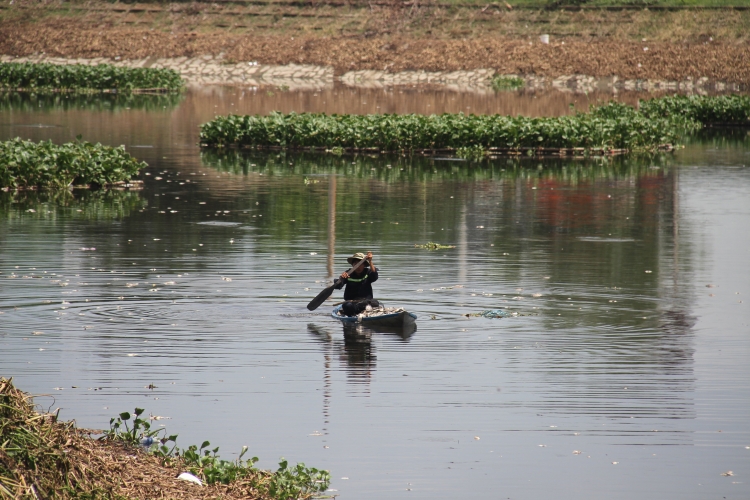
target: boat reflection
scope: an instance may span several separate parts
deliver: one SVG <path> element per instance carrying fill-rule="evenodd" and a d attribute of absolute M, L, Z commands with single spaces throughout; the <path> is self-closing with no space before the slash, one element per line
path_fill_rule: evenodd
<path fill-rule="evenodd" d="M 353 382 L 369 382 L 375 367 L 376 358 L 375 347 L 372 342 L 373 334 L 385 334 L 399 338 L 407 343 L 416 330 L 416 325 L 412 324 L 405 328 L 384 326 L 374 327 L 358 324 L 342 324 L 343 334 L 343 343 L 335 332 L 339 329 L 329 326 L 322 327 L 311 323 L 307 325 L 308 332 L 324 344 L 327 366 L 335 356 L 344 362 L 349 380 Z"/>
<path fill-rule="evenodd" d="M 397 336 L 407 342 L 417 330 L 417 326 L 415 322 L 408 322 L 401 325 L 377 325 L 354 323 L 343 323 L 344 338 L 351 337 L 361 337 L 369 339 L 373 333 L 388 334 L 392 334 Z"/>

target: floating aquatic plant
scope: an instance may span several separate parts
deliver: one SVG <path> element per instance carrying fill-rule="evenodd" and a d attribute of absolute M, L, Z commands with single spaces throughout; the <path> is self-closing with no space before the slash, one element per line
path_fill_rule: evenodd
<path fill-rule="evenodd" d="M 129 181 L 138 174 L 139 170 L 147 166 L 144 162 L 140 162 L 128 154 L 123 146 L 111 147 L 82 141 L 80 137 L 74 142 L 57 145 L 49 141 L 33 142 L 18 138 L 0 143 L 0 188 L 40 188 L 67 187 L 71 185 L 106 186 Z"/>
<path fill-rule="evenodd" d="M 442 245 L 438 243 L 433 242 L 429 242 L 425 244 L 415 244 L 414 247 L 417 248 L 421 248 L 429 250 L 434 250 L 447 249 L 456 248 L 455 246 L 451 245 Z"/>
<path fill-rule="evenodd" d="M 184 86 L 184 82 L 177 71 L 163 68 L 134 68 L 120 67 L 108 64 L 88 65 L 77 64 L 69 65 L 60 65 L 45 63 L 26 63 L 0 63 L 0 88 L 8 90 L 63 91 L 109 91 L 128 92 L 141 90 L 160 91 L 180 91 Z"/>
<path fill-rule="evenodd" d="M 672 143 L 678 138 L 678 130 L 668 118 L 647 118 L 631 107 L 616 103 L 610 103 L 588 112 L 569 116 L 545 118 L 515 117 L 496 115 L 443 114 L 439 115 L 331 115 L 311 113 L 272 113 L 267 116 L 220 116 L 201 126 L 200 141 L 205 146 L 224 146 L 229 145 L 262 147 L 359 150 L 396 151 L 471 148 L 470 150 L 501 148 L 511 149 L 538 148 L 627 149 L 631 151 L 651 151 L 666 143 Z"/>
<path fill-rule="evenodd" d="M 697 95 L 689 96 L 676 95 L 668 97 L 639 101 L 639 110 L 645 116 L 652 118 L 666 117 L 675 120 L 681 120 L 698 122 L 705 125 L 717 124 L 726 125 L 750 125 L 750 96 L 746 95 L 702 96 Z"/>
<path fill-rule="evenodd" d="M 549 149 L 588 151 L 652 152 L 673 144 L 688 131 L 713 123 L 746 123 L 750 112 L 750 98 L 742 96 L 656 99 L 641 103 L 641 110 L 614 101 L 590 108 L 589 112 L 557 117 L 525 117 L 519 116 L 447 114 L 426 116 L 414 114 L 332 115 L 313 113 L 272 113 L 267 116 L 232 115 L 220 116 L 201 126 L 200 141 L 203 146 L 239 146 L 321 150 L 341 152 L 345 150 L 396 151 L 425 151 L 450 150 L 473 155 L 480 151 L 531 151 Z"/>

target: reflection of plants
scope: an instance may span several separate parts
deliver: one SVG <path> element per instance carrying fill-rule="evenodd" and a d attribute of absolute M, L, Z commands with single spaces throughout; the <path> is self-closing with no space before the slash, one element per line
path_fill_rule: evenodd
<path fill-rule="evenodd" d="M 44 63 L 25 63 L 0 63 L 0 88 L 15 90 L 17 89 L 55 91 L 65 90 L 84 91 L 116 90 L 127 92 L 140 89 L 176 91 L 181 90 L 184 83 L 178 72 L 170 69 L 150 68 L 126 68 L 107 64 L 91 65 L 59 65 Z"/>
<path fill-rule="evenodd" d="M 283 500 L 306 498 L 327 489 L 330 479 L 328 471 L 309 468 L 301 463 L 292 468 L 283 457 L 280 462 L 278 470 L 274 473 L 255 469 L 254 464 L 258 461 L 258 457 L 242 460 L 248 449 L 245 445 L 236 461 L 224 460 L 218 457 L 219 446 L 209 450 L 210 442 L 205 440 L 200 447 L 192 445 L 185 449 L 179 449 L 176 445 L 177 435 L 167 435 L 166 429 L 152 430 L 149 421 L 140 417 L 145 410 L 136 407 L 132 415 L 128 412 L 120 413 L 118 417 L 110 419 L 110 428 L 101 439 L 124 442 L 132 446 L 145 445 L 149 451 L 161 458 L 163 463 L 178 463 L 208 484 L 228 484 L 241 481 L 250 483 L 251 487 L 274 499 Z M 166 443 L 172 443 L 171 449 Z"/>
<path fill-rule="evenodd" d="M 497 91 L 508 90 L 517 90 L 523 88 L 525 85 L 525 80 L 519 77 L 507 76 L 499 75 L 492 78 L 491 83 L 492 88 Z"/>
<path fill-rule="evenodd" d="M 5 111 L 33 112 L 46 111 L 54 109 L 80 109 L 90 111 L 118 111 L 131 109 L 154 110 L 159 110 L 176 107 L 184 98 L 184 94 L 176 93 L 145 94 L 141 93 L 100 93 L 92 94 L 64 93 L 4 92 L 0 92 L 0 110 Z"/>
<path fill-rule="evenodd" d="M 487 180 L 553 178 L 575 183 L 586 182 L 601 178 L 613 179 L 625 177 L 647 175 L 656 172 L 649 168 L 655 164 L 667 168 L 673 159 L 670 154 L 652 155 L 647 157 L 615 158 L 600 157 L 583 159 L 563 158 L 549 158 L 542 160 L 525 157 L 494 159 L 490 157 L 479 165 L 474 163 L 439 160 L 418 155 L 410 156 L 380 155 L 376 156 L 352 155 L 340 157 L 307 152 L 285 152 L 271 153 L 262 151 L 227 149 L 202 149 L 201 160 L 205 166 L 239 175 L 246 175 L 253 172 L 271 176 L 284 176 L 297 175 L 303 178 L 311 175 L 334 174 L 352 178 L 374 179 L 386 183 L 401 183 L 405 181 L 470 180 Z"/>
<path fill-rule="evenodd" d="M 139 191 L 123 190 L 63 190 L 24 190 L 4 192 L 0 191 L 0 216 L 9 220 L 22 220 L 30 218 L 52 220 L 64 218 L 97 221 L 120 220 L 145 207 L 147 203 Z"/>
<path fill-rule="evenodd" d="M 473 146 L 456 148 L 455 155 L 460 158 L 475 160 L 480 160 L 486 156 L 487 152 L 484 147 L 477 145 Z"/>
<path fill-rule="evenodd" d="M 123 147 L 112 147 L 81 141 L 80 137 L 76 142 L 56 145 L 49 141 L 36 143 L 18 138 L 0 143 L 0 187 L 40 187 L 63 188 L 72 184 L 102 186 L 129 180 L 138 174 L 139 169 L 147 167 L 145 163 L 139 162 L 128 154 Z"/>

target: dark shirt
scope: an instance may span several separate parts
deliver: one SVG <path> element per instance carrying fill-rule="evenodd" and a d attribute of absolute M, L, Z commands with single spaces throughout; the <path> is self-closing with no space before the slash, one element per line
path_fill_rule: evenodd
<path fill-rule="evenodd" d="M 340 289 L 346 285 L 344 292 L 344 300 L 373 299 L 373 291 L 371 283 L 377 281 L 378 277 L 378 271 L 373 271 L 366 267 L 364 275 L 352 276 L 348 279 L 338 278 L 338 282 L 335 288 Z"/>

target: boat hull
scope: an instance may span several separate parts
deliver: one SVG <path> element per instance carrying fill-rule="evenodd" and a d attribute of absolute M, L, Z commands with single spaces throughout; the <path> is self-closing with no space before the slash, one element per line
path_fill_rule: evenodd
<path fill-rule="evenodd" d="M 405 311 L 401 311 L 396 313 L 371 317 L 347 316 L 342 316 L 338 314 L 342 306 L 338 306 L 332 311 L 331 316 L 345 324 L 357 325 L 358 324 L 374 327 L 401 328 L 409 327 L 415 324 L 417 319 L 416 314 Z"/>

